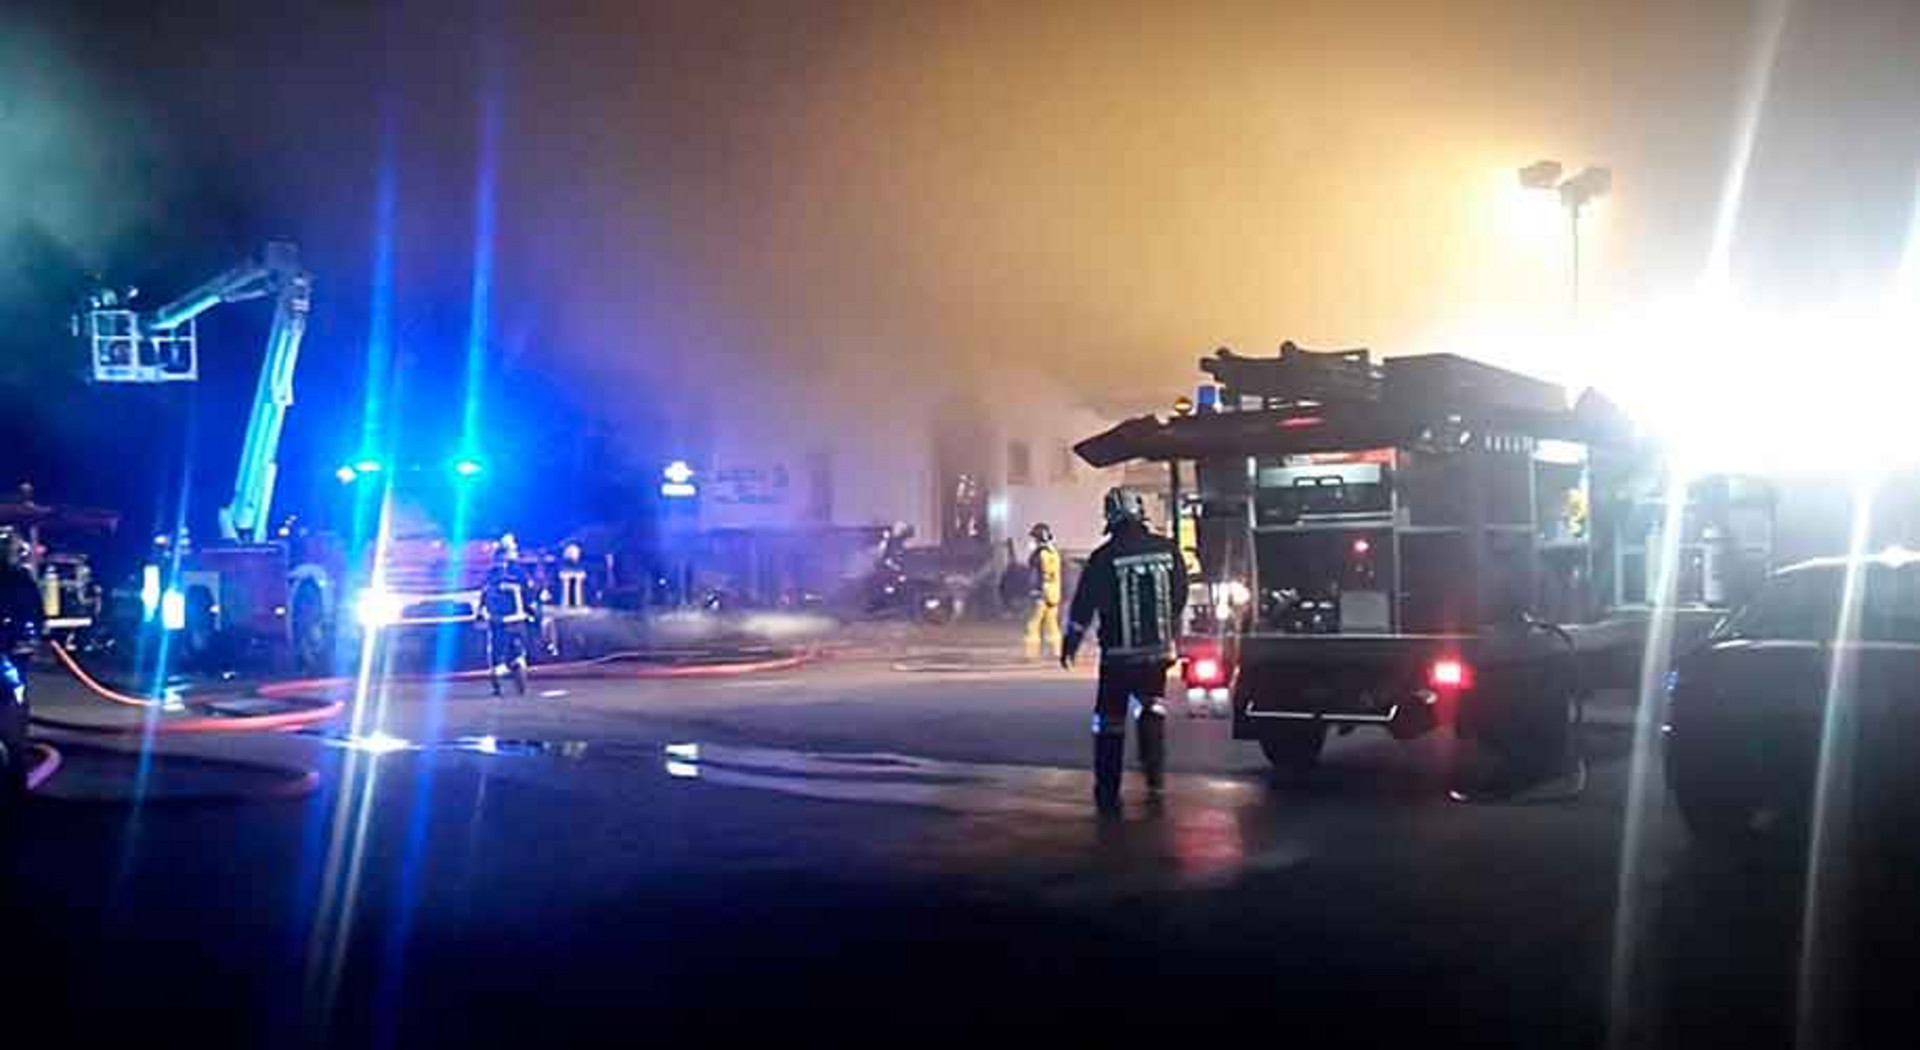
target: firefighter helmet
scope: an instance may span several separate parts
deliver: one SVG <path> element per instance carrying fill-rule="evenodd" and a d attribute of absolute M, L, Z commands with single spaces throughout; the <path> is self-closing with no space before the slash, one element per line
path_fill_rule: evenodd
<path fill-rule="evenodd" d="M 1125 488 L 1116 487 L 1107 492 L 1104 501 L 1104 516 L 1108 529 L 1111 530 L 1126 522 L 1142 524 L 1146 521 L 1146 510 L 1144 501 L 1138 493 Z"/>
<path fill-rule="evenodd" d="M 1041 522 L 1033 525 L 1028 533 L 1031 538 L 1042 543 L 1051 543 L 1053 539 L 1053 531 L 1047 523 Z"/>

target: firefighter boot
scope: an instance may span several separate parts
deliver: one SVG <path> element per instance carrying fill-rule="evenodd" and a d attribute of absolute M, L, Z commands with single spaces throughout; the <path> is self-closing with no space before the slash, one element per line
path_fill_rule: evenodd
<path fill-rule="evenodd" d="M 1144 705 L 1137 720 L 1139 762 L 1150 794 L 1158 797 L 1165 789 L 1166 737 L 1166 708 L 1163 702 L 1155 700 Z"/>
<path fill-rule="evenodd" d="M 1125 749 L 1124 724 L 1118 732 L 1095 730 L 1094 741 L 1095 805 L 1102 814 L 1117 814 L 1120 809 L 1120 784 L 1124 766 Z"/>

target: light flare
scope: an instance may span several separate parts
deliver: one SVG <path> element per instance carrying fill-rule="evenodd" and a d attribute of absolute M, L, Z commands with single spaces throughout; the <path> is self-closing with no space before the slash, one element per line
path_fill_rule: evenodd
<path fill-rule="evenodd" d="M 1710 296 L 1723 295 L 1731 286 L 1731 255 L 1760 124 L 1771 91 L 1782 40 L 1792 10 L 1793 0 L 1763 0 L 1757 15 L 1757 40 L 1743 74 L 1740 111 L 1735 123 L 1732 149 L 1715 217 L 1713 237 L 1702 282 L 1703 291 Z"/>
<path fill-rule="evenodd" d="M 1670 469 L 1667 480 L 1655 585 L 1649 597 L 1651 609 L 1639 678 L 1631 754 L 1629 760 L 1622 850 L 1618 870 L 1611 955 L 1609 997 L 1609 1046 L 1626 1047 L 1637 1041 L 1627 1022 L 1638 1014 L 1634 999 L 1640 947 L 1646 934 L 1641 889 L 1648 872 L 1647 859 L 1651 845 L 1660 841 L 1662 796 L 1657 776 L 1667 677 L 1673 651 L 1676 600 L 1679 578 L 1680 550 L 1690 478 L 1678 469 Z"/>
<path fill-rule="evenodd" d="M 1845 1045 L 1833 1038 L 1837 1011 L 1844 1010 L 1841 967 L 1845 943 L 1846 883 L 1852 813 L 1851 772 L 1854 766 L 1858 667 L 1861 618 L 1873 515 L 1875 480 L 1863 477 L 1856 482 L 1848 553 L 1825 690 L 1808 851 L 1796 1002 L 1796 1046 Z"/>

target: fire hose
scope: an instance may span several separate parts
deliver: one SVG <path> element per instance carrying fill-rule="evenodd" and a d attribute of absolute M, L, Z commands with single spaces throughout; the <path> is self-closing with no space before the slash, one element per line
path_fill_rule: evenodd
<path fill-rule="evenodd" d="M 73 732 L 118 735 L 145 735 L 149 733 L 218 733 L 283 731 L 309 726 L 331 719 L 344 711 L 344 703 L 334 701 L 298 711 L 252 716 L 204 716 L 157 720 L 152 724 L 105 726 L 95 723 L 69 721 L 38 714 L 32 716 L 33 724 Z M 49 646 L 65 669 L 83 686 L 99 698 L 111 703 L 146 710 L 160 709 L 165 705 L 163 700 L 132 696 L 112 689 L 92 677 L 59 642 L 49 641 Z"/>
<path fill-rule="evenodd" d="M 320 785 L 320 775 L 314 770 L 275 764 L 194 757 L 182 759 L 193 765 L 210 766 L 241 773 L 270 775 L 275 779 L 264 787 L 250 789 L 234 796 L 247 799 L 296 799 L 312 794 Z M 63 767 L 66 757 L 57 747 L 44 741 L 34 741 L 31 746 L 39 758 L 27 769 L 26 786 L 29 793 L 38 793 Z M 43 796 L 70 803 L 82 800 Z M 208 796 L 194 794 L 191 799 L 198 801 Z"/>
<path fill-rule="evenodd" d="M 654 655 L 643 651 L 622 651 L 594 658 L 533 665 L 534 676 L 591 677 L 658 679 L 717 677 L 789 670 L 810 663 L 821 655 L 815 648 L 762 659 L 717 663 L 661 664 L 615 669 L 617 664 L 642 660 Z M 328 692 L 353 685 L 355 680 L 345 675 L 271 683 L 258 687 L 255 694 L 270 698 L 288 698 Z M 445 681 L 484 681 L 490 674 L 485 668 L 437 674 L 390 675 L 389 681 L 408 684 Z"/>
<path fill-rule="evenodd" d="M 177 733 L 224 733 L 286 731 L 322 722 L 339 714 L 345 706 L 334 701 L 298 711 L 259 716 L 196 716 L 115 726 L 56 718 L 42 714 L 32 714 L 30 721 L 35 726 L 71 733 L 122 737 Z M 247 798 L 298 798 L 312 793 L 319 787 L 319 774 L 313 770 L 272 764 L 195 758 L 191 762 L 245 772 L 270 774 L 276 779 L 266 787 L 245 792 Z M 165 701 L 134 696 L 109 688 L 87 672 L 61 643 L 49 640 L 48 645 L 63 668 L 88 691 L 101 700 L 121 706 L 150 711 L 164 709 Z M 65 757 L 57 747 L 44 741 L 33 741 L 32 748 L 39 758 L 27 770 L 27 790 L 38 793 L 62 767 Z"/>
<path fill-rule="evenodd" d="M 205 715 L 146 720 L 136 725 L 105 725 L 32 714 L 31 724 L 63 732 L 125 737 L 152 734 L 184 734 L 281 732 L 308 727 L 331 719 L 344 711 L 345 703 L 333 699 L 299 710 L 268 715 L 218 716 Z M 643 652 L 619 652 L 595 658 L 541 665 L 541 673 L 591 677 L 604 672 L 610 677 L 679 678 L 761 673 L 796 668 L 818 657 L 818 650 L 806 650 L 766 659 L 705 664 L 659 665 L 606 672 L 615 665 L 648 657 Z M 49 640 L 48 644 L 61 666 L 85 689 L 102 701 L 142 711 L 160 711 L 168 706 L 164 699 L 135 696 L 113 689 L 92 676 L 62 644 Z M 316 771 L 281 766 L 221 761 L 222 766 L 282 775 L 278 784 L 248 797 L 297 798 L 312 793 L 320 784 Z M 275 699 L 288 699 L 352 684 L 353 678 L 335 677 L 272 683 L 256 688 L 255 695 Z M 29 791 L 37 791 L 62 767 L 63 755 L 52 744 L 36 741 L 32 746 L 40 757 L 27 773 Z M 397 681 L 466 681 L 486 678 L 487 671 L 480 670 L 438 675 L 400 676 Z"/>
<path fill-rule="evenodd" d="M 54 746 L 43 742 L 34 742 L 31 747 L 40 754 L 40 759 L 27 770 L 26 787 L 29 792 L 37 790 L 57 772 L 62 764 L 62 755 Z"/>

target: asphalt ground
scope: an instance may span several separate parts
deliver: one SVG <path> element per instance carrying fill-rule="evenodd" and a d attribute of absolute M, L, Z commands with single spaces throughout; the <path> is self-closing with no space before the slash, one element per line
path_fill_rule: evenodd
<path fill-rule="evenodd" d="M 528 699 L 494 701 L 482 682 L 387 684 L 324 733 L 138 738 L 54 736 L 66 765 L 31 806 L 8 867 L 9 996 L 58 1033 L 83 1042 L 130 1036 L 197 1045 L 633 1045 L 659 1038 L 748 1036 L 834 1042 L 974 1038 L 1249 1038 L 1309 1045 L 1790 1046 L 1810 1002 L 1826 1045 L 1855 1045 L 1869 1012 L 1902 1012 L 1882 983 L 1841 980 L 1877 959 L 1849 949 L 1802 981 L 1804 886 L 1794 859 L 1725 858 L 1693 847 L 1671 812 L 1653 761 L 1632 807 L 1634 723 L 1617 716 L 1585 734 L 1594 775 L 1578 802 L 1459 806 L 1444 797 L 1454 742 L 1440 734 L 1405 745 L 1368 731 L 1333 740 L 1315 776 L 1276 783 L 1254 746 L 1229 740 L 1227 722 L 1175 718 L 1170 797 L 1156 808 L 1130 780 L 1123 819 L 1097 820 L 1089 803 L 1087 718 L 1093 674 L 988 661 L 991 670 L 900 671 L 897 656 L 866 653 L 760 676 L 654 681 L 536 676 Z M 43 671 L 35 693 L 49 707 L 87 703 Z M 288 787 L 303 772 L 319 775 L 310 794 Z"/>

